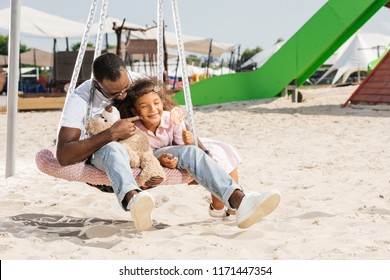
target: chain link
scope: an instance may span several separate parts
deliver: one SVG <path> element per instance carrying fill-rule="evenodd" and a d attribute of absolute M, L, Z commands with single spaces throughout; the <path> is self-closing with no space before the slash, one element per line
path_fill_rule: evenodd
<path fill-rule="evenodd" d="M 184 44 L 182 40 L 182 34 L 180 22 L 179 12 L 177 2 L 176 0 L 171 0 L 176 33 L 178 51 L 182 76 L 183 87 L 187 113 L 190 129 L 194 136 L 195 141 L 195 145 L 197 145 L 197 140 L 194 121 L 193 109 L 190 90 L 188 77 L 187 72 L 187 68 L 184 49 Z"/>
<path fill-rule="evenodd" d="M 101 6 L 101 10 L 99 22 L 99 27 L 97 35 L 96 43 L 95 47 L 94 60 L 101 54 L 103 42 L 103 31 L 106 18 L 107 14 L 108 0 L 103 0 Z"/>
<path fill-rule="evenodd" d="M 161 87 L 163 86 L 164 64 L 164 52 L 163 43 L 164 45 L 163 38 L 164 27 L 163 12 L 163 0 L 158 0 L 157 7 L 157 60 L 157 86 Z"/>
<path fill-rule="evenodd" d="M 73 92 L 76 86 L 79 74 L 87 45 L 90 31 L 95 14 L 97 4 L 97 0 L 92 0 L 91 6 L 88 19 L 86 25 L 82 39 L 80 46 L 80 47 L 73 72 L 70 85 L 68 91 L 67 95 Z"/>

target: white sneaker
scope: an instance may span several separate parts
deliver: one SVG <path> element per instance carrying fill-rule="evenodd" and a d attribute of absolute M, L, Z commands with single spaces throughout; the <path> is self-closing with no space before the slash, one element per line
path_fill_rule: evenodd
<path fill-rule="evenodd" d="M 134 195 L 129 202 L 127 208 L 129 209 L 137 231 L 143 231 L 149 229 L 153 224 L 151 214 L 154 207 L 154 201 L 152 196 L 146 191 L 142 191 Z"/>
<path fill-rule="evenodd" d="M 262 194 L 256 193 L 246 193 L 239 207 L 236 211 L 237 226 L 240 228 L 247 228 L 251 226 L 272 212 L 276 209 L 280 201 L 281 196 L 279 191 L 275 190 L 270 190 Z"/>
<path fill-rule="evenodd" d="M 231 215 L 227 212 L 228 210 L 225 206 L 223 209 L 219 210 L 215 209 L 211 202 L 210 202 L 208 213 L 209 211 L 209 215 L 214 218 L 222 218 L 222 219 L 227 217 Z"/>

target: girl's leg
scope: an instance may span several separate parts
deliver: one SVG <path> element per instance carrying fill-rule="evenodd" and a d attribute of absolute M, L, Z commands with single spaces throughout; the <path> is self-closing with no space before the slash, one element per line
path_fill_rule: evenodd
<path fill-rule="evenodd" d="M 171 146 L 158 149 L 154 151 L 155 156 L 158 157 L 164 153 L 168 153 L 179 159 L 178 164 L 178 168 L 187 170 L 195 178 L 197 182 L 203 186 L 212 194 L 222 201 L 226 206 L 230 206 L 229 199 L 234 190 L 242 190 L 242 188 L 234 182 L 232 178 L 211 158 L 205 154 L 202 150 L 195 146 L 191 145 L 186 145 L 184 146 Z"/>
<path fill-rule="evenodd" d="M 224 208 L 224 203 L 215 196 L 213 195 L 211 195 L 211 203 L 210 208 L 212 208 L 216 210 L 223 210 Z M 230 177 L 238 184 L 238 172 L 236 167 L 230 174 L 229 172 Z M 235 211 L 231 209 L 228 209 L 227 212 L 230 215 L 234 215 L 235 213 Z"/>

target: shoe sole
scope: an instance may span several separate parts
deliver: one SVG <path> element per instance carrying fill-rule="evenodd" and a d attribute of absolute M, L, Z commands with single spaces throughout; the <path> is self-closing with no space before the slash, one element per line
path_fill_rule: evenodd
<path fill-rule="evenodd" d="M 134 202 L 133 203 L 130 210 L 133 221 L 134 221 L 135 227 L 138 231 L 143 231 L 149 229 L 153 224 L 151 214 L 154 207 L 154 203 L 152 198 L 149 196 L 138 196 L 141 194 L 137 194 L 138 198 L 136 197 Z"/>
<path fill-rule="evenodd" d="M 262 201 L 255 209 L 254 213 L 246 219 L 237 225 L 238 227 L 243 229 L 252 226 L 252 225 L 271 213 L 276 209 L 279 204 L 280 200 L 280 193 L 278 192 L 272 192 L 264 197 Z"/>

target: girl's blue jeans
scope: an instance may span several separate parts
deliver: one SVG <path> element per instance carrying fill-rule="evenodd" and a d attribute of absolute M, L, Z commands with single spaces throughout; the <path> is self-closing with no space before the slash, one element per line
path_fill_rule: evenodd
<path fill-rule="evenodd" d="M 157 158 L 163 154 L 166 153 L 178 158 L 178 164 L 177 168 L 187 170 L 199 184 L 206 188 L 211 193 L 221 200 L 227 207 L 232 208 L 228 201 L 233 192 L 237 189 L 242 190 L 242 188 L 234 182 L 232 178 L 210 157 L 199 148 L 193 145 L 178 145 L 176 146 L 168 146 L 154 150 L 154 154 Z"/>

